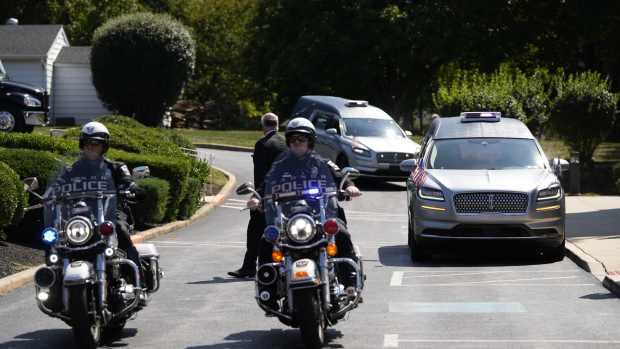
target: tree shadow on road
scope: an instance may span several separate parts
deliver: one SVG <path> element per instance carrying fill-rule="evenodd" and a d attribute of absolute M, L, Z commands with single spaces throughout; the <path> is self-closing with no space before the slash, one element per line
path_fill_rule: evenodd
<path fill-rule="evenodd" d="M 197 281 L 192 282 L 188 282 L 185 284 L 194 285 L 199 285 L 220 284 L 234 283 L 241 282 L 253 282 L 255 278 L 231 278 L 215 277 L 211 280 Z"/>
<path fill-rule="evenodd" d="M 247 331 L 231 334 L 224 338 L 227 342 L 210 345 L 188 347 L 185 349 L 215 349 L 260 348 L 271 348 L 302 349 L 304 347 L 299 330 L 295 329 L 273 329 L 261 331 L 262 330 Z M 333 329 L 326 329 L 326 344 L 323 348 L 343 348 L 341 344 L 329 343 L 332 341 L 343 336 L 340 331 Z"/>
<path fill-rule="evenodd" d="M 540 256 L 533 252 L 522 248 L 509 247 L 503 244 L 493 243 L 486 243 L 479 246 L 469 246 L 465 243 L 458 246 L 449 246 L 440 253 L 434 253 L 432 260 L 423 263 L 419 262 L 413 263 L 411 260 L 409 247 L 405 245 L 383 246 L 378 249 L 379 262 L 384 266 L 395 267 L 435 267 L 458 266 L 503 266 L 534 265 L 547 263 Z"/>
<path fill-rule="evenodd" d="M 17 336 L 11 342 L 0 343 L 0 349 L 25 349 L 52 348 L 75 349 L 80 349 L 76 343 L 71 329 L 56 329 L 42 330 L 25 333 Z M 121 332 L 119 336 L 104 341 L 102 348 L 113 348 L 126 347 L 129 345 L 118 341 L 126 338 L 133 337 L 137 334 L 138 330 L 134 328 L 126 328 Z"/>
<path fill-rule="evenodd" d="M 620 228 L 618 225 L 620 214 L 620 209 L 608 209 L 604 210 L 598 210 L 589 212 L 571 213 L 567 213 L 566 218 L 566 237 L 569 238 L 589 237 L 606 238 L 619 235 L 620 233 Z"/>

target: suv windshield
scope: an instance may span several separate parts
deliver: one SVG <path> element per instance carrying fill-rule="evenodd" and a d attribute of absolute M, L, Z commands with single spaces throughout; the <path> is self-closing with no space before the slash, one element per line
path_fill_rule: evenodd
<path fill-rule="evenodd" d="M 478 138 L 474 139 L 450 139 L 438 140 L 433 144 L 428 161 L 428 168 L 437 169 L 480 170 L 528 169 L 544 169 L 544 162 L 542 156 L 533 140 L 527 139 Z"/>
<path fill-rule="evenodd" d="M 345 118 L 344 122 L 346 126 L 346 130 L 345 135 L 353 137 L 384 137 L 391 138 L 396 137 L 401 138 L 405 137 L 405 135 L 396 123 L 392 120 L 368 118 Z"/>

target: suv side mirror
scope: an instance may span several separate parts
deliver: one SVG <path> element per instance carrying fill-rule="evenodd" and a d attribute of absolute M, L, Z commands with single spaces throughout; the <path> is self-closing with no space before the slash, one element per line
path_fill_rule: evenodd
<path fill-rule="evenodd" d="M 568 171 L 569 166 L 569 162 L 567 160 L 559 158 L 553 158 L 553 159 L 549 161 L 551 168 L 558 178 L 560 178 L 563 176 L 564 172 Z"/>
<path fill-rule="evenodd" d="M 132 169 L 132 177 L 139 179 L 140 178 L 144 178 L 150 176 L 150 168 L 147 166 L 139 166 Z"/>
<path fill-rule="evenodd" d="M 332 135 L 338 135 L 338 131 L 334 128 L 328 128 L 330 129 L 326 129 L 326 133 Z"/>
<path fill-rule="evenodd" d="M 246 195 L 254 192 L 254 186 L 252 182 L 246 182 L 239 186 L 236 190 L 236 194 L 239 195 Z"/>
<path fill-rule="evenodd" d="M 409 173 L 413 171 L 417 166 L 417 159 L 408 159 L 406 160 L 405 160 L 400 163 L 400 170 L 404 172 Z"/>
<path fill-rule="evenodd" d="M 27 191 L 33 191 L 39 189 L 39 185 L 38 180 L 36 177 L 28 177 L 23 180 L 24 185 L 24 189 Z"/>

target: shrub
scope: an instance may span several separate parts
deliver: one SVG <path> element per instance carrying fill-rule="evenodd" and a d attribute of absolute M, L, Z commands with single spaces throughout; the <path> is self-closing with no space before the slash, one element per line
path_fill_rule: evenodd
<path fill-rule="evenodd" d="M 185 198 L 183 200 L 180 204 L 178 217 L 181 219 L 187 219 L 191 217 L 199 208 L 202 195 L 202 191 L 199 189 L 201 185 L 200 181 L 198 179 L 191 177 L 188 181 L 188 189 L 186 192 Z"/>
<path fill-rule="evenodd" d="M 151 174 L 156 177 L 166 180 L 170 186 L 170 194 L 164 219 L 167 221 L 173 220 L 177 218 L 180 203 L 185 196 L 189 176 L 191 169 L 191 164 L 189 159 L 184 157 L 173 157 L 150 154 L 136 154 L 115 150 L 110 150 L 107 155 L 112 159 L 123 162 L 131 168 L 144 165 L 149 166 Z"/>
<path fill-rule="evenodd" d="M 20 205 L 23 211 L 24 196 L 23 191 L 23 186 L 19 186 L 19 177 L 6 163 L 0 162 L 0 186 L 2 189 L 2 195 L 0 195 L 0 230 L 1 230 L 8 225 L 14 222 L 15 213 Z"/>
<path fill-rule="evenodd" d="M 161 179 L 154 177 L 150 177 L 136 181 L 140 188 L 144 189 L 146 197 L 133 207 L 133 214 L 137 224 L 142 226 L 146 223 L 156 224 L 162 222 L 165 216 L 167 203 L 169 198 L 170 186 L 166 180 Z"/>
<path fill-rule="evenodd" d="M 585 164 L 591 164 L 594 151 L 599 144 L 605 139 L 614 124 L 617 96 L 610 92 L 610 83 L 597 72 L 584 72 L 572 75 L 558 83 L 558 95 L 555 101 L 550 117 L 550 123 L 554 130 L 573 150 L 580 152 L 580 163 Z"/>
<path fill-rule="evenodd" d="M 100 98 L 110 110 L 115 110 L 124 115 L 131 115 L 144 124 L 150 126 L 160 125 L 165 109 L 174 104 L 186 82 L 193 72 L 195 57 L 195 47 L 192 37 L 183 25 L 170 16 L 147 13 L 122 15 L 107 22 L 94 32 L 91 56 L 91 66 L 93 82 Z"/>
<path fill-rule="evenodd" d="M 37 177 L 41 191 L 45 189 L 49 181 L 57 175 L 65 164 L 63 160 L 56 154 L 50 152 L 25 149 L 12 149 L 0 148 L 0 160 L 8 164 L 22 179 L 28 177 Z"/>
<path fill-rule="evenodd" d="M 190 177 L 198 179 L 198 187 L 202 190 L 207 183 L 210 175 L 211 167 L 207 162 L 194 159 L 191 160 L 192 166 Z"/>
<path fill-rule="evenodd" d="M 52 137 L 44 135 L 34 134 L 10 133 L 4 133 L 0 133 L 0 147 L 11 148 L 20 148 L 36 150 L 45 150 L 61 154 L 70 153 L 77 153 L 79 149 L 77 142 L 72 141 L 56 137 Z"/>
<path fill-rule="evenodd" d="M 108 116 L 97 120 L 105 124 L 111 134 L 111 148 L 125 151 L 133 153 L 151 153 L 163 155 L 177 156 L 181 156 L 182 153 L 177 144 L 184 137 L 173 132 L 167 132 L 163 129 L 147 127 L 130 118 L 122 116 Z M 80 128 L 72 128 L 67 131 L 64 136 L 65 138 L 78 139 Z M 182 141 L 184 147 L 194 148 L 190 141 L 186 139 Z"/>

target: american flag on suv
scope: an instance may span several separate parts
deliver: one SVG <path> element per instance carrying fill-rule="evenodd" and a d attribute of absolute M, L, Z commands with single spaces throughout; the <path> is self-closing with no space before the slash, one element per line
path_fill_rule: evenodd
<path fill-rule="evenodd" d="M 411 174 L 411 179 L 415 186 L 419 187 L 423 184 L 425 180 L 427 175 L 424 166 L 424 162 L 422 158 L 415 169 Z"/>

